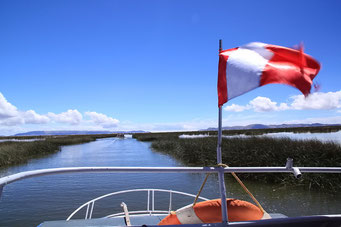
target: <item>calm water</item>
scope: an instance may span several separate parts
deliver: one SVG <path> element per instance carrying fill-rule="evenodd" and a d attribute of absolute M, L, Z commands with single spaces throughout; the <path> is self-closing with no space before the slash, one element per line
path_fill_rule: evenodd
<path fill-rule="evenodd" d="M 335 142 L 341 144 L 341 131 L 337 131 L 339 132 L 323 133 L 296 133 L 288 132 L 276 133 L 272 133 L 264 134 L 264 136 L 266 136 L 274 138 L 278 138 L 287 137 L 291 139 L 298 140 L 309 140 L 311 139 L 316 140 L 314 139 L 319 140 L 323 142 L 331 142 L 329 141 Z"/>
<path fill-rule="evenodd" d="M 36 226 L 44 221 L 66 219 L 71 212 L 87 201 L 104 194 L 125 189 L 144 188 L 156 188 L 177 190 L 195 194 L 203 181 L 205 175 L 197 174 L 97 174 L 92 173 L 88 174 L 74 174 L 47 176 L 24 180 L 5 186 L 0 205 L 0 226 Z M 154 152 L 150 148 L 150 143 L 140 142 L 133 139 L 126 139 L 108 138 L 85 144 L 63 147 L 61 152 L 39 159 L 29 161 L 27 164 L 0 170 L 0 176 L 12 174 L 23 171 L 47 168 L 87 166 L 181 166 L 181 164 L 168 156 Z M 268 185 L 252 182 L 245 182 L 250 189 L 268 212 L 282 213 L 291 216 L 315 214 L 341 213 L 341 195 L 331 195 L 321 192 L 311 192 L 282 188 L 275 185 Z M 141 203 L 135 204 L 142 197 L 141 193 L 137 195 L 115 201 L 104 202 L 95 206 L 94 218 L 101 215 L 121 211 L 120 203 L 125 200 L 130 210 L 140 207 Z M 218 185 L 216 176 L 211 175 L 201 195 L 210 198 L 216 198 L 218 194 Z M 228 197 L 249 200 L 247 196 L 233 180 L 227 180 Z M 192 201 L 179 201 L 174 204 L 176 209 Z"/>

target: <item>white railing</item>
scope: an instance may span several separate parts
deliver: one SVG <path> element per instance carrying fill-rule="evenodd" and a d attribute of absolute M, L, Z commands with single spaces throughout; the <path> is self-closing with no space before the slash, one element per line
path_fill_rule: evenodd
<path fill-rule="evenodd" d="M 148 215 L 157 214 L 169 214 L 172 209 L 173 194 L 177 194 L 181 195 L 195 198 L 197 196 L 195 195 L 183 192 L 171 190 L 157 189 L 133 189 L 131 190 L 125 190 L 111 193 L 98 197 L 87 202 L 82 205 L 78 208 L 72 213 L 70 215 L 66 220 L 68 221 L 76 214 L 84 208 L 86 207 L 85 218 L 86 219 L 90 219 L 92 218 L 95 202 L 96 202 L 105 198 L 117 195 L 122 194 L 137 192 L 147 192 L 147 204 L 146 210 L 133 211 L 129 211 L 129 214 L 150 214 Z M 159 192 L 168 193 L 169 197 L 168 210 L 156 210 L 155 207 L 155 192 Z M 113 217 L 124 216 L 124 212 L 120 212 L 118 213 L 112 214 L 105 216 L 108 218 Z M 209 199 L 202 197 L 197 197 L 200 199 L 204 201 L 209 200 Z"/>
<path fill-rule="evenodd" d="M 286 165 L 283 167 L 223 167 L 216 167 L 77 167 L 63 168 L 45 169 L 23 172 L 0 178 L 0 199 L 2 194 L 3 189 L 6 185 L 23 179 L 47 175 L 63 174 L 70 173 L 109 173 L 107 172 L 116 173 L 214 173 L 220 176 L 219 181 L 221 177 L 225 173 L 233 173 L 231 172 L 240 173 L 292 173 L 297 178 L 301 177 L 301 173 L 341 173 L 341 167 L 293 167 L 293 159 L 288 159 Z M 92 216 L 94 203 L 90 203 L 87 205 L 87 214 L 86 218 Z"/>
<path fill-rule="evenodd" d="M 220 173 L 218 172 L 229 173 L 233 172 L 238 173 L 293 173 L 296 177 L 300 177 L 302 173 L 341 173 L 341 167 L 294 167 L 293 164 L 292 159 L 288 159 L 286 166 L 282 167 L 212 167 L 79 167 L 61 168 L 45 169 L 29 171 L 19 173 L 7 176 L 0 178 L 0 195 L 1 197 L 2 188 L 8 184 L 21 180 L 28 178 L 36 177 L 40 176 L 61 174 L 72 173 L 109 173 L 107 172 L 116 173 Z"/>

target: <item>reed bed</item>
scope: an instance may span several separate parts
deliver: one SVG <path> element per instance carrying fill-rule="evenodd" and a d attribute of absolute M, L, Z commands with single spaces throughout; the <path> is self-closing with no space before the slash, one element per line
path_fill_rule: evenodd
<path fill-rule="evenodd" d="M 316 127 L 303 127 L 281 128 L 277 128 L 257 129 L 235 130 L 223 130 L 223 135 L 260 135 L 268 133 L 290 132 L 295 133 L 325 133 L 336 132 L 341 130 L 341 126 L 320 126 Z M 170 132 L 150 133 L 137 133 L 132 136 L 141 141 L 151 141 L 158 140 L 164 138 L 176 138 L 180 135 L 191 135 L 206 134 L 212 136 L 217 136 L 217 130 L 202 130 L 198 131 L 174 132 Z"/>
<path fill-rule="evenodd" d="M 248 167 L 257 166 L 284 166 L 288 157 L 293 158 L 295 166 L 318 167 L 341 167 L 341 149 L 340 145 L 330 142 L 326 144 L 316 140 L 292 140 L 288 138 L 279 139 L 264 137 L 257 137 L 243 138 L 223 138 L 222 143 L 222 149 L 223 163 L 230 166 L 239 167 L 244 166 Z M 153 141 L 151 146 L 154 150 L 168 154 L 189 166 L 212 166 L 216 165 L 216 153 L 217 139 L 212 137 L 191 139 L 182 139 L 174 138 L 168 139 L 165 137 Z M 305 173 L 300 180 L 295 179 L 292 174 L 262 174 L 258 173 L 250 174 L 243 173 L 238 175 L 242 179 L 246 179 L 278 184 L 288 186 L 298 186 L 310 189 L 326 190 L 332 192 L 341 192 L 341 174 L 319 174 Z"/>
<path fill-rule="evenodd" d="M 61 146 L 85 143 L 93 141 L 99 138 L 114 137 L 118 134 L 100 134 L 96 135 L 79 135 L 57 136 L 42 136 L 38 139 L 45 139 L 37 141 L 29 142 L 0 142 L 0 168 L 3 167 L 23 163 L 32 158 L 36 158 L 40 157 L 60 151 Z M 16 137 L 16 139 L 27 139 L 27 137 Z"/>

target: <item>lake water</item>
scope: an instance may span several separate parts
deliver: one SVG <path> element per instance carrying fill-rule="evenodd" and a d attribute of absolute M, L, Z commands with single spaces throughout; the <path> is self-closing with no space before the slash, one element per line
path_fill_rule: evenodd
<path fill-rule="evenodd" d="M 117 174 L 80 173 L 74 174 L 47 176 L 28 179 L 13 183 L 5 187 L 0 203 L 0 226 L 36 226 L 44 221 L 51 220 L 62 220 L 67 218 L 73 210 L 89 200 L 108 193 L 121 190 L 139 188 L 156 188 L 176 190 L 196 194 L 205 176 L 201 174 Z M 179 162 L 168 156 L 152 151 L 149 142 L 140 142 L 130 138 L 123 139 L 113 138 L 106 138 L 85 144 L 62 147 L 62 151 L 43 158 L 31 160 L 25 164 L 4 169 L 0 169 L 0 177 L 24 171 L 47 168 L 91 166 L 183 166 Z M 332 195 L 321 192 L 313 192 L 284 188 L 274 185 L 252 182 L 244 182 L 269 213 L 280 213 L 290 216 L 295 216 L 317 214 L 330 214 L 341 213 L 341 195 Z M 141 193 L 116 201 L 102 202 L 102 209 L 96 203 L 94 218 L 102 215 L 121 211 L 120 203 L 124 201 L 128 204 L 128 209 L 133 210 L 140 205 L 134 201 L 140 201 Z M 202 193 L 206 198 L 217 198 L 219 194 L 216 175 L 211 175 Z M 250 201 L 248 197 L 233 179 L 227 179 L 228 197 L 238 198 Z M 190 203 L 192 201 L 175 201 L 174 207 L 178 208 Z"/>
<path fill-rule="evenodd" d="M 37 141 L 44 140 L 46 139 L 0 139 L 0 143 L 3 142 L 32 142 Z"/>
<path fill-rule="evenodd" d="M 296 140 L 311 140 L 309 139 L 315 140 L 319 140 L 323 142 L 331 142 L 329 141 L 335 142 L 341 144 L 341 131 L 337 131 L 339 132 L 323 133 L 294 133 L 290 132 L 274 133 L 270 133 L 262 135 L 274 138 L 281 138 L 285 137 Z"/>

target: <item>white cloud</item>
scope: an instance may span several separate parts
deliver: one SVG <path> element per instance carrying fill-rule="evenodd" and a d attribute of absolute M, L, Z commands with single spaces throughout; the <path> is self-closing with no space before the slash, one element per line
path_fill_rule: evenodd
<path fill-rule="evenodd" d="M 115 130 L 135 130 L 158 131 L 188 131 L 208 128 L 211 127 L 217 127 L 217 119 L 195 119 L 187 121 L 177 122 L 141 123 L 139 124 L 131 122 L 120 122 L 119 120 L 101 113 L 90 111 L 81 114 L 77 109 L 70 109 L 64 112 L 57 114 L 51 112 L 47 114 L 40 114 L 32 110 L 20 110 L 6 100 L 4 96 L 0 93 L 0 134 L 23 131 L 38 130 L 99 130 L 115 128 Z M 244 125 L 258 123 L 270 124 L 281 123 L 289 118 L 282 118 L 278 123 L 279 117 L 275 114 L 269 112 L 273 111 L 292 110 L 315 109 L 336 109 L 335 113 L 341 113 L 341 91 L 336 92 L 320 93 L 315 93 L 306 98 L 302 95 L 292 96 L 287 103 L 278 103 L 266 97 L 258 97 L 252 100 L 247 105 L 241 105 L 233 104 L 225 107 L 225 111 L 238 112 L 224 117 L 223 122 L 223 126 L 232 125 Z M 297 120 L 297 122 L 324 123 L 341 123 L 341 117 L 324 117 L 317 115 L 322 118 L 309 118 L 302 120 Z M 252 110 L 256 112 L 262 112 L 262 114 L 254 114 L 248 115 L 242 112 L 247 110 Z"/>
<path fill-rule="evenodd" d="M 268 98 L 259 96 L 249 102 L 251 107 L 250 109 L 255 109 L 253 110 L 257 112 L 261 112 L 278 111 L 290 109 L 286 103 L 282 103 L 278 105 L 277 106 L 277 102 L 272 101 Z"/>
<path fill-rule="evenodd" d="M 250 101 L 250 105 L 254 111 L 259 112 L 264 112 L 273 111 L 277 109 L 277 103 L 272 101 L 268 98 L 264 97 L 258 97 Z"/>
<path fill-rule="evenodd" d="M 272 100 L 266 97 L 261 97 L 259 96 L 257 97 L 249 102 L 250 103 L 244 106 L 233 104 L 224 108 L 224 110 L 231 112 L 241 112 L 247 110 L 253 110 L 256 112 L 263 112 L 276 111 L 285 110 L 289 109 L 289 107 L 286 103 L 282 103 L 278 105 L 277 106 L 277 102 L 271 101 Z"/>
<path fill-rule="evenodd" d="M 0 92 L 0 119 L 4 119 L 14 117 L 18 115 L 18 111 L 16 107 L 7 101 L 4 96 Z"/>
<path fill-rule="evenodd" d="M 24 124 L 25 122 L 23 118 L 19 117 L 9 117 L 11 118 L 4 119 L 0 121 L 0 125 L 8 126 L 12 126 Z"/>
<path fill-rule="evenodd" d="M 247 110 L 252 110 L 256 112 L 268 112 L 272 111 L 295 110 L 299 110 L 312 109 L 316 110 L 333 109 L 341 108 L 341 90 L 336 92 L 330 92 L 326 93 L 318 92 L 312 94 L 307 97 L 301 95 L 291 96 L 291 103 L 281 103 L 279 104 L 266 97 L 257 97 L 249 102 L 248 104 L 244 106 L 233 104 L 224 108 L 224 110 L 232 112 L 241 112 Z"/>
<path fill-rule="evenodd" d="M 32 110 L 27 110 L 29 111 L 23 112 L 19 115 L 21 115 L 23 119 L 26 124 L 45 124 L 49 122 L 50 122 L 50 118 L 48 116 L 44 115 L 37 114 L 36 112 Z"/>
<path fill-rule="evenodd" d="M 15 106 L 7 101 L 4 96 L 0 92 L 0 133 L 3 134 L 3 133 L 7 134 L 11 132 L 18 132 L 34 130 L 102 130 L 106 128 L 113 128 L 118 126 L 119 120 L 101 113 L 93 112 L 85 112 L 86 116 L 90 118 L 90 120 L 84 120 L 82 114 L 76 109 L 70 109 L 64 112 L 58 114 L 56 113 L 50 112 L 46 114 L 40 114 L 32 110 L 20 110 Z"/>
<path fill-rule="evenodd" d="M 58 123 L 65 123 L 73 125 L 77 125 L 80 124 L 83 118 L 81 113 L 78 110 L 74 109 L 75 110 L 69 109 L 68 111 L 57 114 L 50 112 L 47 115 L 50 119 Z"/>
<path fill-rule="evenodd" d="M 107 115 L 95 112 L 86 112 L 85 115 L 89 117 L 90 117 L 91 121 L 92 122 L 100 125 L 104 128 L 108 128 L 117 127 L 119 120 L 115 119 L 111 117 L 108 117 Z"/>
<path fill-rule="evenodd" d="M 336 91 L 338 92 L 331 92 L 325 93 L 319 92 L 313 93 L 307 97 L 306 98 L 302 95 L 292 96 L 291 99 L 293 100 L 291 104 L 291 108 L 299 110 L 304 109 L 319 109 L 317 110 L 325 109 L 333 109 L 340 108 L 341 106 L 341 91 Z"/>
<path fill-rule="evenodd" d="M 6 126 L 11 126 L 25 124 L 25 123 L 30 124 L 43 124 L 49 122 L 49 118 L 46 116 L 37 114 L 36 112 L 32 110 L 24 111 L 20 111 L 13 105 L 6 100 L 4 96 L 0 92 L 0 124 Z"/>
<path fill-rule="evenodd" d="M 230 112 L 240 112 L 250 109 L 250 105 L 243 106 L 234 104 L 233 104 L 229 106 L 227 106 L 223 109 Z"/>

